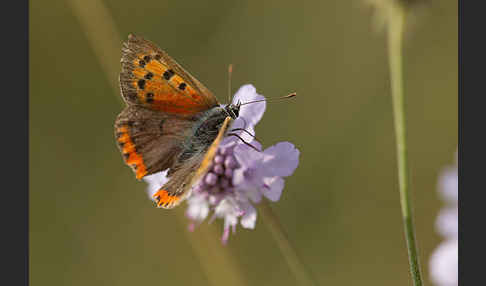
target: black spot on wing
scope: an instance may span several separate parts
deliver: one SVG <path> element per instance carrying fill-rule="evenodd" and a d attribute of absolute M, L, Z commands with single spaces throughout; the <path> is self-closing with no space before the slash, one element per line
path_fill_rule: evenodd
<path fill-rule="evenodd" d="M 175 72 L 171 69 L 168 70 L 163 73 L 163 75 L 164 79 L 169 80 L 175 75 Z"/>
<path fill-rule="evenodd" d="M 148 72 L 144 77 L 145 79 L 150 80 L 154 76 L 152 72 Z"/>
<path fill-rule="evenodd" d="M 150 92 L 149 91 L 146 95 L 146 102 L 148 103 L 152 103 L 154 100 L 154 94 Z"/>
<path fill-rule="evenodd" d="M 145 86 L 145 80 L 141 79 L 140 79 L 137 84 L 138 84 L 138 87 L 143 90 Z"/>

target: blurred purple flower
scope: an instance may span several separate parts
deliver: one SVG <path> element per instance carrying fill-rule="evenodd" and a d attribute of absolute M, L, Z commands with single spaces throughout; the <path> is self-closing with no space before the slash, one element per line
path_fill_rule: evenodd
<path fill-rule="evenodd" d="M 244 140 L 254 146 L 259 152 L 248 146 L 235 136 L 226 137 L 220 145 L 209 172 L 193 187 L 192 194 L 187 198 L 188 206 L 186 215 L 193 222 L 189 225 L 191 230 L 208 217 L 209 213 L 213 212 L 210 221 L 216 218 L 224 219 L 224 229 L 222 238 L 223 244 L 228 241 L 230 230 L 234 232 L 239 221 L 243 228 L 251 229 L 255 227 L 257 213 L 252 203 L 259 203 L 263 196 L 272 201 L 278 201 L 284 187 L 284 177 L 290 176 L 295 170 L 299 162 L 299 151 L 290 142 L 281 142 L 262 151 L 261 144 L 244 131 L 235 132 Z M 243 128 L 251 134 L 255 134 L 254 127 L 262 117 L 266 107 L 266 101 L 242 106 L 238 117 L 229 129 Z M 233 97 L 233 103 L 246 102 L 262 99 L 265 97 L 256 93 L 256 89 L 251 85 L 243 85 Z M 149 184 L 148 191 L 150 198 L 156 192 L 161 185 L 167 181 L 166 171 L 145 177 Z"/>
<path fill-rule="evenodd" d="M 439 193 L 442 198 L 447 204 L 440 212 L 436 221 L 436 229 L 445 239 L 434 251 L 430 258 L 430 276 L 435 285 L 442 286 L 453 286 L 458 285 L 458 180 L 457 157 L 456 151 L 455 165 L 447 167 L 443 170 L 439 178 Z"/>

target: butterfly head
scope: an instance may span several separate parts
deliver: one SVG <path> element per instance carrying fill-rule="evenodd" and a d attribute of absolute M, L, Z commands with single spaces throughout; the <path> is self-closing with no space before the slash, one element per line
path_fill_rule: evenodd
<path fill-rule="evenodd" d="M 240 108 L 241 106 L 241 102 L 240 104 L 239 100 L 237 104 L 232 104 L 232 103 L 227 105 L 224 109 L 228 115 L 229 116 L 233 119 L 236 119 L 239 115 Z"/>

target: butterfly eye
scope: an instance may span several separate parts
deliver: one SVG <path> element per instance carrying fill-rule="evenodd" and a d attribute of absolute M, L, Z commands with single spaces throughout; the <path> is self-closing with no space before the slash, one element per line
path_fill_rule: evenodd
<path fill-rule="evenodd" d="M 235 107 L 234 105 L 233 112 L 237 118 L 238 116 L 239 118 L 239 113 L 240 107 L 239 102 Z"/>

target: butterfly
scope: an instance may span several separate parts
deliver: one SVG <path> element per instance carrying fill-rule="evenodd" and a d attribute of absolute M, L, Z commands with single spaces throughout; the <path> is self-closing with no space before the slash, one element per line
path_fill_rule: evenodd
<path fill-rule="evenodd" d="M 190 195 L 191 188 L 203 175 L 207 173 L 219 145 L 226 134 L 232 121 L 239 117 L 240 103 L 221 106 L 214 95 L 201 83 L 187 72 L 165 52 L 151 42 L 140 37 L 130 34 L 127 41 L 123 43 L 120 74 L 119 79 L 121 95 L 127 106 L 117 117 L 115 124 L 115 139 L 127 165 L 130 166 L 139 180 L 148 175 L 168 169 L 167 175 L 169 180 L 153 195 L 158 207 L 172 208 L 178 205 Z"/>

